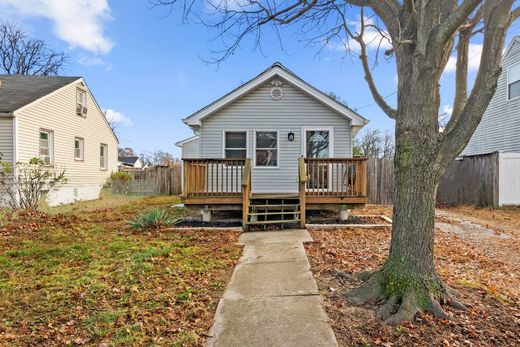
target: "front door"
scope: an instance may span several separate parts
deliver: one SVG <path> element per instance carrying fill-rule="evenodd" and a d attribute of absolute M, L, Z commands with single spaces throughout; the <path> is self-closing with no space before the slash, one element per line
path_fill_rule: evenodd
<path fill-rule="evenodd" d="M 324 161 L 322 162 L 318 159 L 324 159 L 333 157 L 333 128 L 303 128 L 302 134 L 303 142 L 303 155 L 307 158 L 313 158 L 318 160 L 308 162 L 307 168 L 308 176 L 308 190 L 314 190 L 327 191 L 331 189 L 329 182 L 331 182 L 331 171 L 329 167 L 329 164 Z"/>

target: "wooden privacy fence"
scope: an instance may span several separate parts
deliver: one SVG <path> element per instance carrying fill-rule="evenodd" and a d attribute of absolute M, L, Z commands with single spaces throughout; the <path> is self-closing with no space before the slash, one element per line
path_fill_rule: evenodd
<path fill-rule="evenodd" d="M 474 156 L 463 157 L 463 159 L 454 161 L 445 174 L 439 184 L 437 191 L 437 203 L 450 205 L 467 204 L 479 206 L 498 206 L 499 202 L 499 152 L 494 153 Z"/>
<path fill-rule="evenodd" d="M 367 160 L 367 192 L 369 204 L 374 204 L 389 205 L 393 203 L 394 177 L 393 159 L 383 158 L 371 158 Z"/>
<path fill-rule="evenodd" d="M 437 203 L 442 204 L 451 205 L 466 204 L 480 206 L 497 206 L 499 202 L 499 154 L 496 153 L 482 155 L 465 157 L 463 159 L 454 161 L 443 177 L 437 189 Z M 378 159 L 372 158 L 367 160 L 367 193 L 370 204 L 393 204 L 394 178 L 393 159 Z"/>
<path fill-rule="evenodd" d="M 178 195 L 182 193 L 182 171 L 180 166 L 171 167 L 167 166 L 155 166 L 155 167 L 144 169 L 130 169 L 126 168 L 121 170 L 130 174 L 131 178 L 128 182 L 125 188 L 125 193 L 132 194 L 155 195 Z"/>

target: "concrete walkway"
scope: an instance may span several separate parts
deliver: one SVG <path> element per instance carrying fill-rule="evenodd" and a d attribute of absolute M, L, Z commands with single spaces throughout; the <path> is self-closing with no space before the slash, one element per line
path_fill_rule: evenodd
<path fill-rule="evenodd" d="M 230 282 L 218 306 L 214 324 L 210 331 L 209 346 L 260 346 L 264 347 L 271 346 L 302 346 L 338 346 L 335 337 L 322 306 L 316 283 L 310 271 L 310 266 L 302 243 L 313 241 L 306 230 L 291 230 L 289 231 L 242 233 L 239 242 L 244 245 L 243 255 L 234 271 Z"/>

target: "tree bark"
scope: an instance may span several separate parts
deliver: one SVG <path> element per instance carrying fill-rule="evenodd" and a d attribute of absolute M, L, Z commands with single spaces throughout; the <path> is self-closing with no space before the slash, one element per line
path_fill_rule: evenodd
<path fill-rule="evenodd" d="M 431 76 L 423 73 L 420 79 L 414 79 L 416 83 L 402 87 L 410 90 L 400 95 L 396 126 L 396 149 L 394 161 L 395 182 L 392 235 L 389 256 L 381 269 L 373 274 L 364 285 L 347 294 L 351 301 L 357 304 L 362 304 L 373 300 L 385 302 L 377 311 L 378 315 L 390 324 L 398 323 L 404 320 L 412 320 L 416 312 L 427 311 L 441 318 L 448 318 L 440 306 L 440 302 L 447 302 L 459 308 L 463 307 L 452 294 L 452 290 L 441 281 L 436 272 L 434 262 L 434 223 L 436 188 L 443 170 L 435 160 L 438 148 L 437 136 L 438 126 L 436 118 L 440 97 L 438 87 L 431 87 Z"/>

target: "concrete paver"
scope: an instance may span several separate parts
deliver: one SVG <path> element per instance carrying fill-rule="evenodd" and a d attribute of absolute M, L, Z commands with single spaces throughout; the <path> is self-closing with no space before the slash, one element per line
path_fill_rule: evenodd
<path fill-rule="evenodd" d="M 243 255 L 233 273 L 232 277 L 218 306 L 213 327 L 210 332 L 208 346 L 288 346 L 304 347 L 309 346 L 338 346 L 334 334 L 328 322 L 327 316 L 321 305 L 321 299 L 302 243 L 313 241 L 306 230 L 291 230 L 287 231 L 243 233 L 238 242 L 245 245 Z"/>

